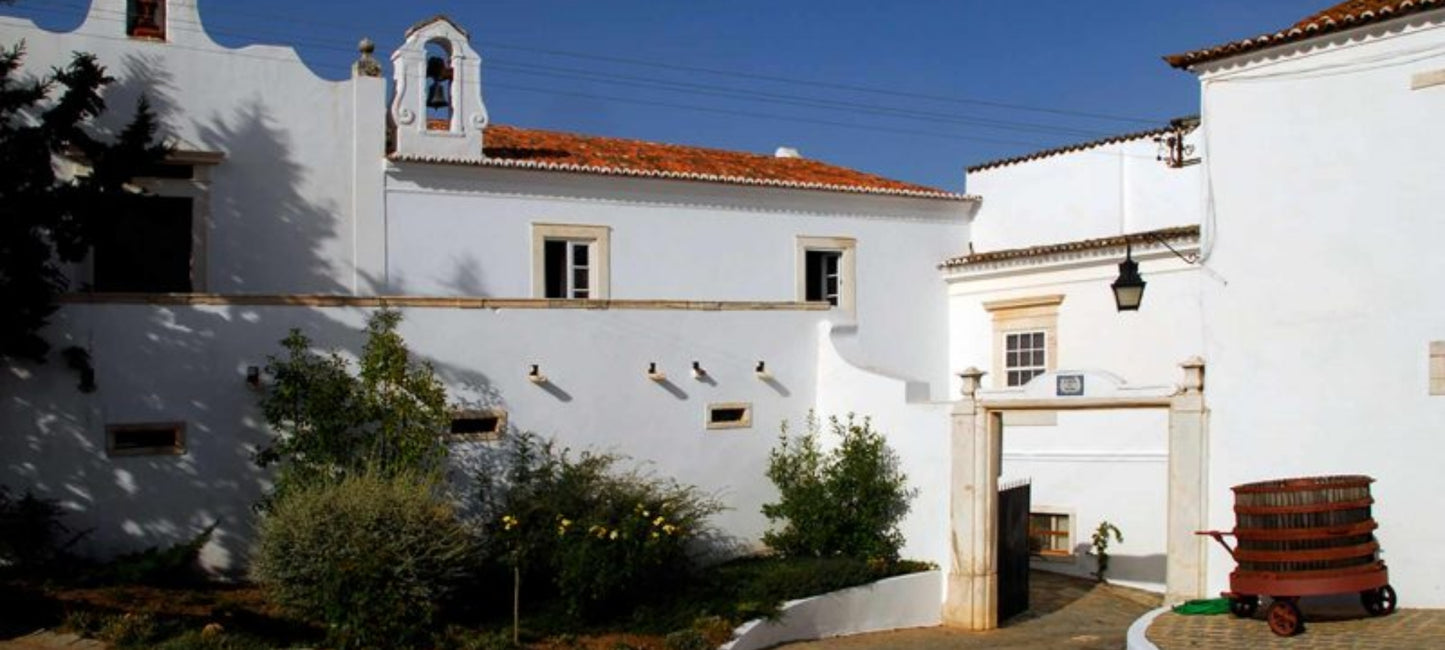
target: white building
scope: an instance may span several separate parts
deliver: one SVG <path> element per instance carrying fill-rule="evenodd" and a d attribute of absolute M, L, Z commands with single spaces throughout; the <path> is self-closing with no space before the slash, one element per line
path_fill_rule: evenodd
<path fill-rule="evenodd" d="M 220 519 L 205 559 L 221 570 L 244 562 L 250 509 L 267 481 L 248 456 L 266 437 L 247 378 L 292 326 L 324 345 L 355 349 L 366 312 L 386 303 L 403 309 L 408 343 L 433 362 L 473 424 L 552 434 L 570 446 L 612 448 L 721 495 L 732 508 L 717 523 L 744 540 L 756 540 L 766 524 L 757 508 L 773 494 L 762 473 L 780 421 L 800 422 L 807 412 L 873 414 L 921 492 L 905 525 L 908 555 L 937 562 L 947 573 L 943 619 L 956 625 L 993 626 L 997 480 L 1032 477 L 1043 567 L 1082 574 L 1094 569 L 1078 548 L 1104 519 L 1124 530 L 1110 575 L 1182 599 L 1225 590 L 1232 560 L 1193 531 L 1233 526 L 1231 485 L 1282 476 L 1357 473 L 1375 475 L 1379 534 L 1404 606 L 1445 606 L 1445 563 L 1430 561 L 1445 524 L 1418 514 L 1442 487 L 1427 468 L 1445 415 L 1445 303 L 1430 291 L 1445 264 L 1431 249 L 1445 229 L 1432 215 L 1445 201 L 1444 133 L 1429 118 L 1445 113 L 1445 6 L 1434 0 L 1347 2 L 1286 32 L 1170 58 L 1202 78 L 1201 120 L 973 167 L 966 196 L 880 178 L 779 152 L 760 155 L 496 126 L 485 108 L 479 57 L 462 28 L 442 18 L 416 26 L 390 61 L 397 91 L 388 106 L 381 63 L 364 56 L 348 81 L 319 80 L 285 47 L 220 48 L 205 35 L 193 0 L 168 0 L 154 23 L 138 20 L 134 2 L 98 0 L 75 32 L 48 35 L 26 21 L 0 18 L 0 42 L 27 41 L 29 70 L 61 63 L 75 50 L 94 52 L 120 80 L 110 104 L 121 108 L 146 92 L 179 146 L 173 172 L 143 183 L 169 197 L 172 263 L 143 278 L 108 274 L 104 255 L 74 272 L 92 290 L 70 295 L 47 334 L 56 347 L 81 346 L 94 358 L 98 391 L 83 394 L 64 364 L 9 364 L 0 378 L 0 482 L 64 501 L 98 553 L 175 542 Z M 1109 288 L 1127 251 L 1148 283 L 1139 312 L 1117 312 Z M 439 79 L 449 91 L 441 111 L 427 107 Z"/>
<path fill-rule="evenodd" d="M 138 93 L 149 96 L 179 149 L 167 177 L 142 181 L 160 195 L 184 197 L 157 223 L 171 236 L 109 245 L 75 273 L 77 287 L 46 333 L 57 349 L 76 344 L 91 353 L 98 389 L 86 394 L 64 364 L 10 364 L 0 381 L 3 394 L 0 483 L 63 500 L 93 553 L 177 542 L 220 520 L 204 559 L 220 570 L 243 564 L 253 504 L 267 481 L 249 457 L 266 438 L 247 373 L 264 365 L 290 327 L 301 327 L 320 345 L 356 350 L 365 313 L 386 303 L 406 313 L 402 333 L 416 352 L 433 362 L 473 426 L 538 432 L 573 447 L 613 450 L 718 494 L 730 509 L 716 521 L 729 534 L 753 543 L 767 526 L 759 507 L 775 495 L 763 472 L 783 419 L 799 427 L 809 411 L 870 414 L 893 437 L 922 491 L 907 527 L 911 555 L 946 563 L 945 538 L 930 532 L 945 515 L 948 376 L 946 302 L 934 264 L 963 245 L 976 199 L 812 161 L 784 148 L 769 156 L 491 125 L 478 81 L 481 61 L 463 29 L 442 18 L 416 26 L 390 61 L 397 91 L 388 106 L 381 64 L 367 55 L 348 81 L 317 79 L 288 48 L 257 46 L 232 51 L 209 40 L 192 0 L 170 0 L 149 23 L 125 0 L 95 0 L 84 24 L 71 33 L 47 34 L 22 19 L 0 21 L 0 42 L 26 41 L 30 71 L 65 62 L 72 51 L 93 51 L 120 81 L 110 95 L 112 125 L 123 122 Z M 449 69 L 445 107 L 427 107 L 433 54 Z M 818 390 L 822 374 L 837 388 Z"/>

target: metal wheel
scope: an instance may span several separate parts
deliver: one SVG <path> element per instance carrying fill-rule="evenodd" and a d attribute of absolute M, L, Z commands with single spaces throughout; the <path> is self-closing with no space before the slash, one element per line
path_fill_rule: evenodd
<path fill-rule="evenodd" d="M 1377 589 L 1361 592 L 1362 603 L 1371 616 L 1386 616 L 1396 610 L 1397 599 L 1396 593 L 1391 586 L 1386 585 Z"/>
<path fill-rule="evenodd" d="M 1304 625 L 1303 617 L 1296 603 L 1289 600 L 1274 600 L 1267 612 L 1266 618 L 1271 631 L 1278 636 L 1287 637 L 1293 636 L 1303 631 Z"/>
<path fill-rule="evenodd" d="M 1230 610 L 1233 615 L 1240 618 L 1252 618 L 1258 610 L 1259 600 L 1257 596 L 1237 596 L 1239 597 L 1230 598 L 1229 603 Z"/>

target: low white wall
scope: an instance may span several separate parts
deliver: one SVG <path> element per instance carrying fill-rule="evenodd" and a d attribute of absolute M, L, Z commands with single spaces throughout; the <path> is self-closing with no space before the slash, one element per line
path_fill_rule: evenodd
<path fill-rule="evenodd" d="M 778 620 L 772 621 L 761 619 L 748 622 L 738 628 L 736 638 L 721 650 L 755 650 L 793 641 L 833 637 L 908 628 L 937 626 L 941 624 L 941 610 L 939 599 L 943 586 L 943 572 L 936 570 L 886 579 L 872 584 L 842 590 L 814 597 L 792 601 L 786 604 Z"/>

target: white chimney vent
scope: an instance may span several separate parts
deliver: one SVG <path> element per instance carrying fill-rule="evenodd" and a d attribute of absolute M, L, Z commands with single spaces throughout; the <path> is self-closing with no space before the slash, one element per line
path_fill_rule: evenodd
<path fill-rule="evenodd" d="M 802 158 L 802 156 L 798 149 L 791 147 L 778 147 L 775 152 L 775 158 Z"/>

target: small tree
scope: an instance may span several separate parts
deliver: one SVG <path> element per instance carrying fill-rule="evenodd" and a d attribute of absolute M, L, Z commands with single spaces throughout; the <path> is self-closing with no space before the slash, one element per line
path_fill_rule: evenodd
<path fill-rule="evenodd" d="M 42 361 L 51 347 L 39 333 L 57 307 L 56 297 L 69 286 L 61 265 L 83 260 L 105 220 L 141 207 L 141 196 L 126 185 L 135 173 L 163 160 L 168 148 L 156 141 L 157 122 L 144 98 L 139 101 L 134 119 L 110 143 L 100 140 L 87 131 L 87 124 L 106 110 L 100 91 L 114 81 L 91 54 L 75 53 L 69 64 L 35 80 L 16 79 L 25 54 L 22 45 L 0 50 L 0 167 L 5 171 L 0 176 L 0 302 L 7 312 L 0 320 L 0 355 Z M 88 169 L 74 178 L 63 178 L 55 161 L 63 159 L 83 162 Z M 58 97 L 49 101 L 56 87 L 61 89 Z"/>
<path fill-rule="evenodd" d="M 290 485 L 337 479 L 364 468 L 385 475 L 406 472 L 434 478 L 440 470 L 447 451 L 440 438 L 450 420 L 445 389 L 429 364 L 413 360 L 397 328 L 403 317 L 395 310 L 380 310 L 371 316 L 366 327 L 368 338 L 359 361 L 359 374 L 352 375 L 350 364 L 336 352 L 317 353 L 308 337 L 294 328 L 282 342 L 286 354 L 270 357 L 266 372 L 272 377 L 260 399 L 262 411 L 276 438 L 255 456 L 261 466 L 279 463 L 278 492 Z"/>
<path fill-rule="evenodd" d="M 870 418 L 857 419 L 850 413 L 845 421 L 831 416 L 828 421 L 831 433 L 841 439 L 837 448 L 825 454 L 819 446 L 820 427 L 817 419 L 810 414 L 805 434 L 796 438 L 789 437 L 785 422 L 779 444 L 771 453 L 767 475 L 779 491 L 780 501 L 763 505 L 763 513 L 770 521 L 782 523 L 782 528 L 765 533 L 763 541 L 782 555 L 817 557 L 843 556 L 870 559 L 896 560 L 904 539 L 898 527 L 915 493 L 908 488 L 896 456 L 881 433 L 872 429 Z"/>
<path fill-rule="evenodd" d="M 1108 550 L 1110 543 L 1109 541 L 1111 534 L 1115 541 L 1122 543 L 1122 536 L 1118 527 L 1106 520 L 1101 522 L 1091 536 L 1091 540 L 1096 561 L 1097 567 L 1093 575 L 1100 582 L 1106 581 L 1105 576 L 1109 567 L 1110 557 Z"/>

